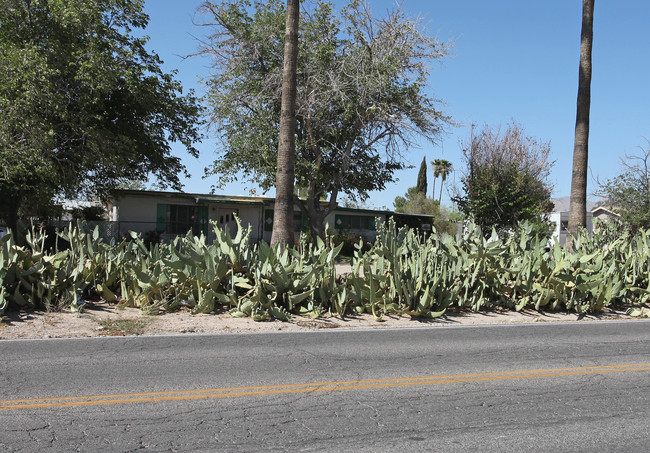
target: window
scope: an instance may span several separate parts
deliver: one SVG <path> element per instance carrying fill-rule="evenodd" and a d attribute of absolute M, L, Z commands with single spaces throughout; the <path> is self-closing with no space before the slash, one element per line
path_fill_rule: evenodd
<path fill-rule="evenodd" d="M 191 230 L 193 234 L 200 235 L 200 227 L 198 206 L 170 205 L 168 207 L 168 213 L 167 232 L 173 234 L 185 234 Z"/>
<path fill-rule="evenodd" d="M 375 218 L 370 216 L 348 215 L 335 215 L 335 228 L 345 230 L 366 230 L 375 231 Z"/>
<path fill-rule="evenodd" d="M 185 234 L 189 231 L 196 235 L 203 233 L 207 234 L 207 206 L 185 205 L 176 205 L 158 204 L 157 209 L 157 231 L 172 234 Z"/>

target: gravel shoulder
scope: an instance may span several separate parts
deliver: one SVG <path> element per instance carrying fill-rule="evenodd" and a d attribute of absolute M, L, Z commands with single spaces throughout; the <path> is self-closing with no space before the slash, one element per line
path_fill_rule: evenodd
<path fill-rule="evenodd" d="M 469 311 L 449 311 L 441 317 L 433 320 L 420 320 L 405 316 L 384 316 L 381 322 L 377 322 L 372 315 L 363 314 L 341 318 L 330 316 L 314 319 L 302 316 L 294 316 L 291 322 L 273 321 L 256 322 L 249 318 L 236 318 L 227 313 L 220 313 L 192 315 L 188 310 L 149 316 L 134 308 L 116 309 L 114 305 L 103 302 L 94 302 L 87 305 L 83 312 L 6 312 L 0 323 L 0 339 L 63 338 L 135 335 L 221 334 L 296 331 L 306 331 L 324 329 L 438 328 L 452 326 L 495 324 L 517 324 L 541 322 L 559 322 L 576 321 L 587 322 L 603 320 L 632 319 L 623 311 L 607 310 L 597 315 L 579 315 L 575 313 L 543 313 L 528 311 L 491 311 L 474 313 Z"/>

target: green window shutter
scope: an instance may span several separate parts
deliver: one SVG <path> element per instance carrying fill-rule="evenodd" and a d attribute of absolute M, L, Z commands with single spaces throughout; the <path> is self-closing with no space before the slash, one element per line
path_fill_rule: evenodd
<path fill-rule="evenodd" d="M 198 211 L 199 217 L 199 221 L 202 233 L 207 236 L 208 232 L 208 207 L 206 206 L 199 206 Z"/>
<path fill-rule="evenodd" d="M 309 219 L 306 215 L 302 214 L 301 222 L 302 230 L 303 231 L 309 231 L 310 225 Z"/>
<path fill-rule="evenodd" d="M 264 213 L 264 231 L 272 231 L 273 227 L 273 223 L 274 211 L 271 209 L 266 209 Z"/>
<path fill-rule="evenodd" d="M 376 217 L 371 217 L 369 221 L 369 230 L 372 231 L 376 231 Z"/>
<path fill-rule="evenodd" d="M 335 215 L 335 229 L 345 229 L 344 220 L 343 215 Z"/>
<path fill-rule="evenodd" d="M 156 230 L 160 232 L 164 232 L 167 227 L 167 210 L 168 204 L 157 204 Z"/>

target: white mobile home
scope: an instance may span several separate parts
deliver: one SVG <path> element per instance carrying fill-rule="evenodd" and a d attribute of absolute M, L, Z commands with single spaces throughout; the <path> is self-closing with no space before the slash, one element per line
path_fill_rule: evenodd
<path fill-rule="evenodd" d="M 109 207 L 110 220 L 118 223 L 121 237 L 132 231 L 143 233 L 153 233 L 164 241 L 168 241 L 174 237 L 192 231 L 196 234 L 205 233 L 210 243 L 216 238 L 210 227 L 210 222 L 215 222 L 220 227 L 234 232 L 236 226 L 235 215 L 239 218 L 244 226 L 250 225 L 252 229 L 251 241 L 270 241 L 273 227 L 273 216 L 274 198 L 181 193 L 173 192 L 123 190 L 116 193 Z M 332 231 L 361 236 L 368 240 L 373 240 L 375 236 L 376 218 L 383 220 L 398 214 L 388 211 L 339 207 L 325 219 Z M 294 220 L 295 232 L 308 230 L 308 221 L 296 205 Z M 425 216 L 430 224 L 430 216 Z"/>

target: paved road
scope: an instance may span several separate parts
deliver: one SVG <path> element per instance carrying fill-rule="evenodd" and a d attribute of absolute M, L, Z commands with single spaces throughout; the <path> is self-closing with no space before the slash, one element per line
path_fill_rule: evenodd
<path fill-rule="evenodd" d="M 242 335 L 153 337 L 12 341 L 0 341 L 0 451 L 382 451 L 649 451 L 650 442 L 650 321 L 594 322 L 401 330 L 327 331 Z"/>

